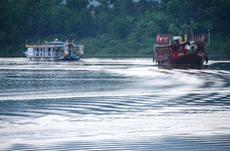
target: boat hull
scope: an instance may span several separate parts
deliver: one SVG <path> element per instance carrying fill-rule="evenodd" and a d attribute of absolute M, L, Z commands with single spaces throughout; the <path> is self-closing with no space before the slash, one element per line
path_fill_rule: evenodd
<path fill-rule="evenodd" d="M 204 62 L 204 59 L 198 55 L 196 54 L 187 54 L 189 55 L 185 55 L 177 58 L 171 59 L 170 58 L 163 60 L 156 60 L 156 63 L 159 65 L 185 65 L 198 66 L 202 66 Z"/>
<path fill-rule="evenodd" d="M 55 61 L 60 60 L 59 57 L 27 57 L 32 61 Z"/>
<path fill-rule="evenodd" d="M 198 55 L 194 54 L 187 54 L 189 55 L 182 56 L 176 59 L 170 59 L 169 62 L 171 64 L 175 64 L 184 65 L 182 64 L 188 65 L 186 64 L 197 66 L 203 65 L 204 61 L 204 59 Z"/>
<path fill-rule="evenodd" d="M 66 60 L 79 60 L 82 56 L 78 58 L 70 57 L 60 59 L 60 57 L 27 57 L 32 61 L 51 61 Z"/>
<path fill-rule="evenodd" d="M 82 58 L 83 57 L 83 53 L 79 53 L 78 55 L 72 56 L 69 54 L 64 57 L 61 59 L 59 60 L 78 60 Z"/>

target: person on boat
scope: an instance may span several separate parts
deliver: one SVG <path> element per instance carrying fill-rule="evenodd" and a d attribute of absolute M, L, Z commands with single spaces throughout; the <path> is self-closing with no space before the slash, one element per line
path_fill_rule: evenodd
<path fill-rule="evenodd" d="M 206 64 L 208 63 L 209 59 L 206 51 L 204 51 L 204 57 Z"/>
<path fill-rule="evenodd" d="M 173 42 L 176 44 L 179 44 L 179 36 L 174 36 L 173 38 Z"/>

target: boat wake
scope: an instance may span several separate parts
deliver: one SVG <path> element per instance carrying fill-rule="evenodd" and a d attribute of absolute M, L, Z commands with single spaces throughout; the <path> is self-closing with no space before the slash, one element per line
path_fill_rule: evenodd
<path fill-rule="evenodd" d="M 81 62 L 28 62 L 23 59 L 19 58 L 14 63 L 9 59 L 2 59 L 0 62 L 0 107 L 0 141 L 2 150 L 107 150 L 194 150 L 228 150 L 230 147 L 230 124 L 229 120 L 230 98 L 230 78 L 229 61 L 222 62 L 214 61 L 210 61 L 208 67 L 204 69 L 161 68 L 152 65 L 151 59 L 85 59 Z"/>

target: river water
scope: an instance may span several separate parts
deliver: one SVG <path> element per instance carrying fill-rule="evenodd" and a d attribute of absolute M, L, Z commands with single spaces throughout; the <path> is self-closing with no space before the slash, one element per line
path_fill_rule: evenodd
<path fill-rule="evenodd" d="M 158 67 L 152 63 L 152 58 L 126 58 L 120 59 L 108 58 L 104 59 L 94 58 L 84 58 L 80 61 L 38 62 L 33 62 L 26 59 L 28 58 L 0 58 L 0 150 L 84 150 L 137 150 L 176 151 L 180 150 L 225 151 L 230 151 L 230 60 L 209 61 L 208 65 L 200 69 Z"/>

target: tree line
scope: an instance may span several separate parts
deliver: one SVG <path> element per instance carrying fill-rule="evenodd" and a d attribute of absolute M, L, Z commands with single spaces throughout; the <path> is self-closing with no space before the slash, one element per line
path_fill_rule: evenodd
<path fill-rule="evenodd" d="M 3 0 L 0 6 L 0 54 L 22 53 L 26 39 L 34 42 L 39 39 L 42 40 L 51 40 L 55 38 L 62 40 L 71 39 L 75 39 L 79 40 L 84 39 L 86 52 L 90 54 L 150 54 L 157 33 L 169 33 L 173 35 L 183 35 L 187 23 L 191 34 L 199 34 L 204 33 L 207 39 L 208 29 L 211 33 L 211 44 L 208 49 L 214 54 L 230 54 L 229 48 L 230 46 L 230 1 L 226 0 L 141 0 L 137 1 L 129 0 L 96 0 L 100 5 L 93 5 L 92 0 Z"/>

